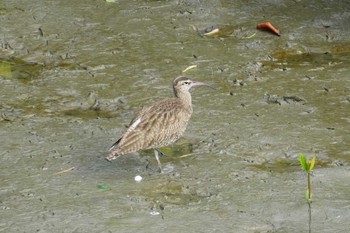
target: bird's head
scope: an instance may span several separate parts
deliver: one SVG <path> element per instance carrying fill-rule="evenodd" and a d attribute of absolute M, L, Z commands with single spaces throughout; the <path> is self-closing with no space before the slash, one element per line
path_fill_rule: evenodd
<path fill-rule="evenodd" d="M 175 79 L 173 83 L 174 92 L 176 96 L 180 92 L 188 92 L 192 87 L 199 86 L 207 86 L 213 88 L 212 86 L 208 84 L 203 82 L 199 82 L 191 80 L 188 77 L 184 76 L 180 76 Z"/>

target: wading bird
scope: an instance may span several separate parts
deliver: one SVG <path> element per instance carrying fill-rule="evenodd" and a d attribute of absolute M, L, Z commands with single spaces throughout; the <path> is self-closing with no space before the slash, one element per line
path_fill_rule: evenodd
<path fill-rule="evenodd" d="M 129 127 L 123 135 L 114 143 L 110 149 L 111 153 L 105 158 L 109 161 L 116 159 L 119 156 L 145 149 L 154 149 L 154 153 L 161 173 L 162 171 L 161 163 L 159 159 L 159 153 L 158 148 L 166 146 L 171 144 L 178 140 L 184 132 L 187 126 L 193 111 L 190 90 L 192 87 L 205 85 L 211 87 L 211 86 L 205 83 L 193 81 L 184 76 L 181 76 L 176 78 L 173 82 L 174 97 L 157 102 L 150 106 L 143 108 L 131 122 Z"/>

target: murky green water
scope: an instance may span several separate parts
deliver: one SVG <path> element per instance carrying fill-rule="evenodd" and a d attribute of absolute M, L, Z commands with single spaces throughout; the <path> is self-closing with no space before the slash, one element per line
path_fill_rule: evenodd
<path fill-rule="evenodd" d="M 299 153 L 303 152 L 308 156 L 316 155 L 318 160 L 312 178 L 313 194 L 311 232 L 347 232 L 350 227 L 349 149 L 350 135 L 350 55 L 350 6 L 347 1 L 176 1 L 117 1 L 113 4 L 102 1 L 5 1 L 0 2 L 0 133 L 2 141 L 0 148 L 0 232 L 297 232 L 307 232 L 309 227 L 308 206 L 305 199 L 306 177 L 298 163 Z M 104 161 L 109 147 L 141 106 L 172 95 L 171 81 L 190 65 L 198 65 L 187 73 L 192 79 L 213 83 L 218 90 L 199 88 L 193 91 L 194 116 L 183 138 L 173 147 L 165 148 L 166 155 L 161 161 L 172 172 L 159 175 L 152 150 L 121 157 L 111 163 Z M 192 28 L 205 29 L 215 25 L 230 28 L 231 34 L 221 38 L 200 37 Z M 282 31 L 281 37 L 255 30 L 256 24 L 269 21 Z M 133 180 L 136 175 L 141 175 L 144 179 L 138 183 Z M 98 188 L 105 183 L 110 189 Z"/>

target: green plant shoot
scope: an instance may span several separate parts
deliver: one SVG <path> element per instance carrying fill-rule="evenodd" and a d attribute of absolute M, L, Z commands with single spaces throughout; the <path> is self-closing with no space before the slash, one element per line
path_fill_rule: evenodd
<path fill-rule="evenodd" d="M 316 159 L 315 155 L 311 160 L 307 160 L 304 154 L 300 153 L 300 163 L 302 167 L 302 168 L 306 173 L 307 171 L 308 177 L 308 186 L 306 194 L 306 200 L 307 198 L 308 202 L 311 202 L 311 183 L 310 179 L 311 173 L 314 167 Z"/>

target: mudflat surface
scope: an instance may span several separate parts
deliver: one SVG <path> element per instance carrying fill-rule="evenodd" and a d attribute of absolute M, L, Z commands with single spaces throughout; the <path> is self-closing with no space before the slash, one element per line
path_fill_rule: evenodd
<path fill-rule="evenodd" d="M 304 153 L 307 157 L 318 156 L 311 180 L 313 197 L 311 213 L 311 232 L 347 232 L 350 227 L 350 166 L 350 80 L 350 6 L 348 1 L 161 1 L 13 1 L 5 0 L 0 2 L 0 157 L 0 232 L 299 232 L 308 232 L 310 223 L 308 206 L 304 196 L 307 187 L 306 174 L 299 165 L 299 153 Z M 217 90 L 200 87 L 192 92 L 194 113 L 189 126 L 182 139 L 172 147 L 162 148 L 166 156 L 161 159 L 168 172 L 159 175 L 152 150 L 123 156 L 111 163 L 105 162 L 109 147 L 123 131 L 140 107 L 172 95 L 171 81 L 191 65 L 198 65 L 185 73 L 193 79 L 214 84 Z M 256 24 L 269 21 L 281 31 L 280 37 L 268 32 L 256 30 Z M 200 32 L 221 29 L 222 34 L 201 37 L 194 28 Z M 134 182 L 136 174 L 143 177 L 142 182 Z"/>

